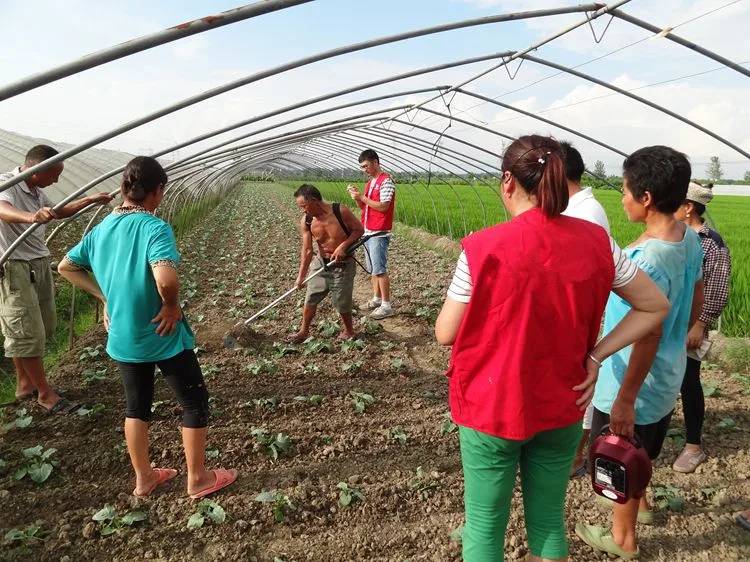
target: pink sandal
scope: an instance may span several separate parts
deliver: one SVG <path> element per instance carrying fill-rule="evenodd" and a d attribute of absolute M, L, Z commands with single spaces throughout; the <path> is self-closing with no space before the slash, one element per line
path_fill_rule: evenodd
<path fill-rule="evenodd" d="M 226 487 L 235 482 L 238 476 L 237 470 L 233 469 L 229 470 L 222 468 L 211 471 L 214 473 L 216 479 L 214 485 L 189 496 L 192 499 L 199 499 L 218 491 Z"/>

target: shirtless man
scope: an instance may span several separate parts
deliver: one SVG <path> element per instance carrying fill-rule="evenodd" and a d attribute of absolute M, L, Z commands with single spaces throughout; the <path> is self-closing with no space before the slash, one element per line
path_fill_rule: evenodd
<path fill-rule="evenodd" d="M 297 289 L 301 288 L 311 266 L 314 271 L 328 264 L 329 269 L 310 280 L 307 285 L 302 324 L 299 331 L 286 340 L 291 343 L 301 343 L 308 337 L 309 329 L 319 304 L 330 291 L 333 306 L 342 317 L 343 327 L 338 339 L 342 340 L 351 338 L 354 334 L 352 315 L 352 295 L 356 266 L 353 258 L 345 256 L 347 249 L 361 237 L 364 231 L 362 225 L 349 208 L 324 202 L 319 190 L 311 184 L 303 184 L 294 193 L 297 204 L 303 213 L 300 223 L 301 243 L 300 266 L 296 283 Z M 318 255 L 313 254 L 313 238 L 318 243 Z"/>

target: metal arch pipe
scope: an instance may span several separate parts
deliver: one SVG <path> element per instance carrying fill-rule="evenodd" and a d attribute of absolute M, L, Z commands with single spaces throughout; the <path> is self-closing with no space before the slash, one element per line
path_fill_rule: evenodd
<path fill-rule="evenodd" d="M 262 71 L 205 91 L 200 94 L 186 98 L 176 103 L 124 124 L 117 128 L 100 135 L 62 152 L 57 155 L 29 168 L 11 179 L 0 183 L 0 192 L 42 170 L 86 149 L 161 117 L 236 88 L 291 70 L 317 62 L 342 55 L 374 47 L 452 30 L 508 21 L 513 21 L 554 15 L 595 11 L 593 17 L 598 17 L 600 4 L 588 4 L 570 7 L 504 14 L 466 20 L 420 29 L 361 42 L 325 51 Z M 62 204 L 58 204 L 56 211 L 73 199 L 64 199 Z M 620 0 L 618 6 L 630 0 Z"/>
<path fill-rule="evenodd" d="M 750 78 L 750 71 L 739 64 L 707 49 L 695 43 L 678 36 L 668 31 L 663 37 L 667 39 L 683 46 L 706 57 L 718 62 L 731 69 Z M 637 26 L 657 34 L 662 34 L 665 30 L 617 9 L 613 9 L 610 13 L 613 16 Z"/>
<path fill-rule="evenodd" d="M 614 147 L 596 139 L 577 130 L 558 123 L 505 103 L 500 102 L 492 98 L 459 88 L 454 91 L 456 91 L 475 98 L 524 115 L 566 131 L 579 137 L 585 139 L 622 156 L 627 157 L 628 153 Z"/>
<path fill-rule="evenodd" d="M 0 88 L 0 102 L 38 87 L 95 67 L 151 48 L 213 29 L 283 9 L 312 1 L 313 0 L 268 0 L 250 4 L 190 21 L 89 54 L 46 71 L 28 76 Z"/>
<path fill-rule="evenodd" d="M 170 164 L 166 169 L 175 169 L 197 157 L 246 138 L 293 123 L 306 119 L 339 110 L 393 98 L 449 88 L 449 86 L 439 86 L 431 88 L 426 88 L 411 90 L 389 94 L 352 102 L 316 111 L 238 136 L 230 140 L 221 142 L 206 149 L 198 152 L 192 155 L 176 161 Z"/>
<path fill-rule="evenodd" d="M 596 10 L 586 10 L 590 12 L 584 20 L 571 25 L 552 35 L 547 37 L 520 51 L 515 52 L 500 63 L 470 77 L 454 87 L 446 93 L 462 87 L 502 67 L 506 66 L 512 61 L 526 54 L 536 50 L 562 36 L 606 14 L 610 11 L 631 1 L 629 0 L 617 0 L 611 5 L 599 4 L 595 5 Z M 428 103 L 440 99 L 441 96 L 437 96 L 416 106 L 416 108 L 421 108 Z"/>
<path fill-rule="evenodd" d="M 369 82 L 334 92 L 305 100 L 274 111 L 268 112 L 204 134 L 174 146 L 162 153 L 171 152 L 207 139 L 255 122 L 286 113 L 316 103 L 344 95 L 424 74 L 499 58 L 511 55 L 513 51 L 506 51 L 487 55 L 474 57 L 430 67 L 426 67 L 405 73 Z"/>
<path fill-rule="evenodd" d="M 56 208 L 63 206 L 74 199 L 87 191 L 93 186 L 124 170 L 125 166 L 122 166 L 98 177 L 74 192 L 63 200 Z M 27 228 L 22 235 L 17 238 L 0 257 L 0 265 L 4 264 L 17 247 L 34 231 L 39 227 L 39 223 L 34 223 Z M 370 118 L 362 121 L 359 123 L 366 123 L 369 121 L 378 121 L 382 118 Z M 398 108 L 392 108 L 389 110 L 395 110 Z"/>
<path fill-rule="evenodd" d="M 664 107 L 609 83 L 566 66 L 533 56 L 529 55 L 523 55 L 524 59 L 564 72 L 602 86 L 657 110 L 678 120 L 708 135 L 746 157 L 750 159 L 750 154 L 731 142 L 710 130 Z"/>

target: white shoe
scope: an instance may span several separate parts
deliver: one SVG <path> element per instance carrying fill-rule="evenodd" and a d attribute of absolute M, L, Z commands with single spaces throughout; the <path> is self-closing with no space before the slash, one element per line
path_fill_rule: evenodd
<path fill-rule="evenodd" d="M 390 305 L 382 305 L 382 304 L 372 312 L 369 317 L 374 320 L 378 320 L 393 316 L 394 313 Z"/>
<path fill-rule="evenodd" d="M 380 307 L 381 305 L 382 300 L 377 300 L 374 298 L 370 300 L 364 305 L 364 309 L 370 310 L 374 310 Z"/>

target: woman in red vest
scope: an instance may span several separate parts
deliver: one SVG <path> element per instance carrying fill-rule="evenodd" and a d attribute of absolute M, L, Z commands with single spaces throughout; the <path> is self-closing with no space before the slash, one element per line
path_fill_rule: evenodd
<path fill-rule="evenodd" d="M 436 325 L 436 338 L 442 345 L 453 345 L 449 372 L 451 414 L 459 430 L 465 485 L 465 525 L 463 533 L 463 557 L 467 562 L 502 560 L 505 533 L 516 474 L 520 464 L 525 519 L 531 560 L 567 560 L 568 551 L 563 518 L 563 506 L 569 472 L 581 433 L 583 412 L 591 399 L 602 360 L 650 332 L 665 318 L 670 305 L 656 285 L 628 259 L 600 226 L 561 215 L 569 200 L 560 146 L 553 138 L 532 135 L 519 138 L 508 147 L 502 160 L 502 200 L 513 219 L 465 237 L 456 273 Z M 630 304 L 633 310 L 611 333 L 597 343 L 602 316 L 611 289 Z"/>

